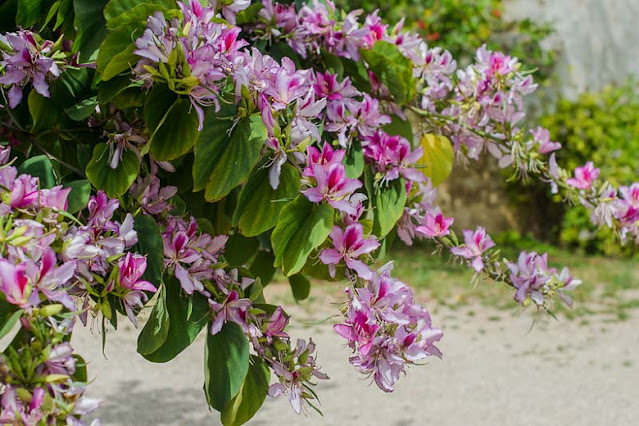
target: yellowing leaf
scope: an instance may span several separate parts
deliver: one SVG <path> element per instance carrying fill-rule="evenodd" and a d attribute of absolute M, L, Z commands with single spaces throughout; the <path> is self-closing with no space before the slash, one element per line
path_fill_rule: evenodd
<path fill-rule="evenodd" d="M 418 163 L 424 167 L 422 170 L 424 174 L 432 180 L 434 186 L 438 186 L 442 182 L 449 176 L 452 170 L 454 155 L 453 147 L 449 139 L 444 136 L 431 134 L 425 134 L 421 140 L 421 145 L 424 150 L 424 154 Z"/>

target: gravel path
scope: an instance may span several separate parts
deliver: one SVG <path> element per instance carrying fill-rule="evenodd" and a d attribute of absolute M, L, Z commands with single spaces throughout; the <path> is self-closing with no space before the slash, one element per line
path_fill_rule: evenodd
<path fill-rule="evenodd" d="M 441 308 L 433 315 L 435 323 L 443 327 L 445 335 L 440 347 L 444 353 L 444 360 L 433 359 L 424 366 L 411 368 L 408 375 L 401 380 L 395 393 L 385 394 L 361 378 L 347 362 L 348 352 L 341 339 L 332 332 L 331 324 L 308 327 L 293 324 L 292 335 L 306 338 L 312 335 L 318 346 L 320 363 L 332 379 L 318 387 L 325 415 L 296 416 L 284 399 L 268 399 L 261 412 L 248 424 L 255 425 L 424 425 L 635 425 L 639 424 L 639 337 L 636 319 L 608 324 L 592 316 L 586 326 L 572 321 L 537 320 L 531 330 L 534 319 L 527 311 L 504 312 L 474 306 L 471 310 L 457 311 Z M 219 425 L 218 415 L 208 412 L 201 388 L 203 381 L 203 334 L 195 344 L 170 363 L 162 366 L 149 363 L 135 352 L 136 333 L 129 327 L 108 335 L 106 359 L 101 355 L 100 336 L 85 329 L 74 336 L 74 347 L 89 361 L 90 377 L 96 378 L 90 389 L 90 395 L 106 400 L 97 414 L 106 425 Z M 291 309 L 298 319 L 319 319 L 324 308 L 313 305 L 314 316 L 298 306 Z"/>

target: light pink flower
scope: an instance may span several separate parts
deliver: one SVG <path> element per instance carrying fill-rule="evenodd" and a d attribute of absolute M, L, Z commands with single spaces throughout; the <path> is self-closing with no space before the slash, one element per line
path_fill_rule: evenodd
<path fill-rule="evenodd" d="M 450 251 L 453 254 L 468 259 L 472 259 L 472 266 L 476 272 L 481 272 L 484 267 L 482 256 L 485 251 L 495 246 L 495 244 L 489 235 L 487 235 L 485 229 L 482 227 L 478 227 L 476 231 L 468 230 L 463 231 L 465 245 L 460 247 L 452 247 Z"/>
<path fill-rule="evenodd" d="M 588 162 L 582 167 L 577 167 L 574 172 L 575 176 L 574 178 L 566 179 L 568 184 L 579 189 L 589 189 L 592 187 L 592 183 L 599 177 L 600 170 L 597 168 L 595 168 L 593 162 Z"/>
<path fill-rule="evenodd" d="M 368 265 L 358 258 L 363 255 L 371 253 L 379 247 L 379 243 L 374 235 L 369 238 L 364 238 L 363 231 L 363 226 L 359 223 L 354 223 L 347 226 L 343 232 L 339 226 L 334 226 L 330 235 L 334 248 L 324 249 L 320 255 L 320 259 L 323 263 L 328 265 L 333 277 L 335 273 L 335 266 L 343 260 L 348 268 L 354 270 L 362 278 L 367 280 L 371 278 L 372 273 Z"/>

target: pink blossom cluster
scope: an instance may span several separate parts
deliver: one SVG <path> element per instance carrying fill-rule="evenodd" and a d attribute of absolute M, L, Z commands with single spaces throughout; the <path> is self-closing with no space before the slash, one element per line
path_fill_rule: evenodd
<path fill-rule="evenodd" d="M 79 227 L 64 214 L 70 189 L 59 188 L 39 189 L 39 179 L 19 172 L 14 166 L 6 164 L 10 156 L 9 148 L 0 148 L 0 256 L 0 300 L 9 306 L 9 313 L 19 314 L 18 326 L 23 330 L 23 337 L 13 342 L 0 358 L 0 424 L 33 424 L 63 422 L 73 425 L 83 425 L 79 417 L 96 409 L 99 402 L 83 396 L 87 384 L 75 379 L 76 363 L 71 346 L 67 341 L 78 313 L 72 295 L 81 295 L 85 289 L 114 277 L 109 286 L 127 289 L 125 297 L 140 289 L 149 290 L 147 283 L 139 279 L 145 267 L 145 258 L 129 253 L 119 260 L 107 260 L 107 253 L 102 259 L 99 251 L 116 250 L 119 243 L 117 235 L 122 225 L 110 221 L 93 202 L 90 225 Z M 82 251 L 86 256 L 69 257 L 70 242 L 84 231 L 91 234 Z M 111 226 L 113 230 L 101 231 L 104 226 Z M 25 376 L 25 371 L 31 371 L 29 377 Z"/>
<path fill-rule="evenodd" d="M 517 290 L 515 296 L 515 300 L 520 303 L 526 305 L 531 301 L 540 307 L 547 303 L 549 298 L 556 292 L 559 296 L 567 305 L 572 306 L 572 299 L 564 292 L 573 290 L 581 284 L 581 280 L 579 280 L 570 275 L 568 268 L 564 268 L 559 274 L 555 268 L 549 268 L 547 264 L 547 254 L 539 255 L 534 252 L 528 253 L 523 251 L 519 256 L 517 262 L 507 262 L 506 265 L 510 272 L 509 278 L 513 285 Z"/>
<path fill-rule="evenodd" d="M 412 190 L 409 194 L 410 198 L 405 207 L 403 215 L 398 224 L 398 235 L 405 244 L 412 246 L 414 238 L 424 238 L 431 239 L 445 236 L 450 233 L 450 228 L 455 220 L 451 217 L 445 217 L 442 213 L 439 207 L 435 205 L 435 200 L 437 196 L 437 190 L 432 184 L 431 180 L 427 179 L 425 183 L 420 182 L 416 185 L 412 185 Z"/>
<path fill-rule="evenodd" d="M 136 49 L 134 53 L 142 58 L 135 67 L 135 75 L 148 87 L 157 81 L 165 81 L 174 92 L 188 95 L 200 119 L 200 131 L 204 120 L 202 106 L 215 105 L 218 110 L 220 106 L 218 98 L 220 89 L 233 66 L 238 50 L 248 44 L 238 38 L 240 28 L 212 21 L 216 14 L 216 7 L 203 7 L 198 0 L 190 0 L 186 2 L 178 2 L 182 15 L 182 20 L 174 18 L 167 22 L 162 12 L 157 12 L 148 18 L 147 28 L 142 36 L 136 40 Z M 225 9 L 230 13 L 231 9 Z"/>
<path fill-rule="evenodd" d="M 56 62 L 55 54 L 57 49 L 53 41 L 41 40 L 37 34 L 27 30 L 21 30 L 16 32 L 0 34 L 0 49 L 2 53 L 2 59 L 0 63 L 0 84 L 9 88 L 7 95 L 9 107 L 13 109 L 23 100 L 23 89 L 27 84 L 31 83 L 36 92 L 45 97 L 50 97 L 49 85 L 48 81 L 59 77 L 61 71 Z"/>
<path fill-rule="evenodd" d="M 424 174 L 415 168 L 416 164 L 424 154 L 423 148 L 421 146 L 413 150 L 409 141 L 398 135 L 392 136 L 379 129 L 376 133 L 366 139 L 364 146 L 364 154 L 366 158 L 370 159 L 376 171 L 384 175 L 383 181 L 389 181 L 403 177 L 405 180 L 413 182 L 425 182 L 426 178 Z"/>
<path fill-rule="evenodd" d="M 345 154 L 343 150 L 334 151 L 329 144 L 325 143 L 321 152 L 313 147 L 309 147 L 307 158 L 308 162 L 303 174 L 311 180 L 311 187 L 301 192 L 312 202 L 317 203 L 326 202 L 336 209 L 348 215 L 355 215 L 361 202 L 361 198 L 353 196 L 354 192 L 363 186 L 359 180 L 347 178 L 345 165 L 341 162 Z"/>
<path fill-rule="evenodd" d="M 343 310 L 345 323 L 335 325 L 335 331 L 348 341 L 348 345 L 355 352 L 349 361 L 363 374 L 371 376 L 379 388 L 386 392 L 392 392 L 396 384 L 407 365 L 414 364 L 432 355 L 441 357 L 441 353 L 434 344 L 443 337 L 442 330 L 432 326 L 430 315 L 427 310 L 415 302 L 412 290 L 403 283 L 391 276 L 392 262 L 372 274 L 370 280 L 362 280 L 360 285 L 345 290 L 349 298 L 347 307 Z"/>

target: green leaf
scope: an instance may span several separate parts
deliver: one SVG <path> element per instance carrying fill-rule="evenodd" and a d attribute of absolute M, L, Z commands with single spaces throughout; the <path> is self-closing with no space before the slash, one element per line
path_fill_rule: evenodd
<path fill-rule="evenodd" d="M 363 173 L 365 164 L 364 159 L 361 143 L 358 139 L 354 139 L 347 149 L 346 155 L 344 159 L 345 169 L 347 177 L 351 179 L 356 179 L 360 177 Z"/>
<path fill-rule="evenodd" d="M 74 25 L 76 29 L 77 35 L 74 44 L 74 51 L 79 52 L 79 63 L 85 63 L 95 61 L 99 49 L 107 34 L 106 25 L 106 21 L 103 15 L 103 11 L 108 0 L 73 0 L 73 4 L 75 15 Z"/>
<path fill-rule="evenodd" d="M 241 266 L 247 263 L 256 253 L 259 245 L 258 241 L 254 238 L 248 238 L 240 234 L 235 234 L 230 236 L 225 247 L 224 257 L 230 266 Z"/>
<path fill-rule="evenodd" d="M 256 24 L 258 20 L 258 16 L 260 11 L 265 7 L 260 3 L 253 3 L 246 9 L 239 12 L 236 16 L 236 26 L 242 26 L 248 24 Z"/>
<path fill-rule="evenodd" d="M 128 10 L 127 10 L 108 20 L 106 25 L 109 30 L 115 30 L 120 26 L 125 24 L 134 23 L 140 25 L 146 25 L 148 17 L 153 15 L 157 11 L 162 12 L 166 19 L 171 19 L 175 15 L 170 13 L 168 8 L 156 3 L 147 2 L 145 3 L 138 4 Z M 113 0 L 109 3 L 112 4 Z"/>
<path fill-rule="evenodd" d="M 146 26 L 133 22 L 122 25 L 108 34 L 101 46 L 97 59 L 97 68 L 101 73 L 102 80 L 106 81 L 111 79 L 124 71 L 132 69 L 141 58 L 134 54 L 135 46 L 134 42 L 136 38 L 141 36 Z"/>
<path fill-rule="evenodd" d="M 65 111 L 70 118 L 75 121 L 82 121 L 86 119 L 94 112 L 95 112 L 95 108 L 98 104 L 97 97 L 90 97 L 92 98 L 85 99 L 79 102 L 71 107 L 66 109 Z"/>
<path fill-rule="evenodd" d="M 295 167 L 287 163 L 282 166 L 279 186 L 275 191 L 271 186 L 268 179 L 269 169 L 263 163 L 256 166 L 250 175 L 246 184 L 240 193 L 237 207 L 233 219 L 234 224 L 238 225 L 243 235 L 248 236 L 256 236 L 274 227 L 281 211 L 285 204 L 284 199 L 292 199 L 298 195 L 300 187 L 300 175 Z"/>
<path fill-rule="evenodd" d="M 75 361 L 75 371 L 72 376 L 71 376 L 74 382 L 88 383 L 87 365 L 85 360 L 79 355 L 73 353 L 73 357 Z"/>
<path fill-rule="evenodd" d="M 301 274 L 295 274 L 288 278 L 292 291 L 294 297 L 296 301 L 302 301 L 308 298 L 310 294 L 310 290 L 311 284 L 309 280 L 305 276 Z"/>
<path fill-rule="evenodd" d="M 64 184 L 64 188 L 71 188 L 68 198 L 68 204 L 67 211 L 72 214 L 74 214 L 84 209 L 87 205 L 91 192 L 91 183 L 87 180 L 77 180 Z"/>
<path fill-rule="evenodd" d="M 205 349 L 205 381 L 204 388 L 208 404 L 216 410 L 221 412 L 229 402 L 233 398 L 238 394 L 247 375 L 249 366 L 249 343 L 240 326 L 232 322 L 226 322 L 219 333 L 215 335 L 208 334 Z"/>
<path fill-rule="evenodd" d="M 424 150 L 424 154 L 418 163 L 424 166 L 422 170 L 424 174 L 432 180 L 434 186 L 437 186 L 445 180 L 452 172 L 454 156 L 454 152 L 453 147 L 449 139 L 444 136 L 432 134 L 425 134 L 421 140 L 421 145 Z"/>
<path fill-rule="evenodd" d="M 164 363 L 173 359 L 193 343 L 200 332 L 206 325 L 210 317 L 210 307 L 207 298 L 197 293 L 190 295 L 183 294 L 179 281 L 173 277 L 165 283 L 166 293 L 166 304 L 169 320 L 167 335 L 161 346 L 151 353 L 143 354 L 144 358 L 155 363 Z"/>
<path fill-rule="evenodd" d="M 262 285 L 265 286 L 270 283 L 273 277 L 275 272 L 275 268 L 273 265 L 275 258 L 271 252 L 263 251 L 259 251 L 256 256 L 249 268 L 249 270 L 256 278 L 260 278 Z"/>
<path fill-rule="evenodd" d="M 264 402 L 268 393 L 270 378 L 270 370 L 267 364 L 262 359 L 255 357 L 251 357 L 251 361 L 249 367 L 247 375 L 243 383 L 240 391 L 227 405 L 221 413 L 221 420 L 224 426 L 239 426 L 244 424 L 250 420 L 257 412 Z"/>
<path fill-rule="evenodd" d="M 402 179 L 396 179 L 371 190 L 370 183 L 367 187 L 374 213 L 373 229 L 373 233 L 380 239 L 386 236 L 393 228 L 402 216 L 407 198 L 405 186 Z M 372 178 L 367 176 L 369 183 Z"/>
<path fill-rule="evenodd" d="M 27 174 L 39 178 L 40 184 L 40 188 L 51 188 L 56 185 L 56 180 L 51 161 L 44 155 L 39 155 L 28 159 L 18 167 L 19 174 Z"/>
<path fill-rule="evenodd" d="M 229 137 L 227 132 L 232 123 L 222 121 L 216 118 L 213 111 L 209 111 L 206 117 L 203 130 L 195 146 L 195 160 L 193 168 L 194 191 L 199 191 L 205 187 L 205 198 L 209 201 L 217 201 L 223 198 L 233 189 L 246 180 L 251 170 L 258 160 L 259 155 L 267 136 L 267 132 L 260 115 L 255 114 L 239 120 Z"/>
<path fill-rule="evenodd" d="M 121 76 L 123 77 L 113 78 L 107 81 L 102 81 L 98 88 L 98 97 L 99 103 L 103 104 L 109 102 L 114 103 L 118 108 L 122 109 L 134 106 L 139 107 L 144 106 L 145 94 L 139 83 L 132 83 L 130 78 L 127 76 Z"/>
<path fill-rule="evenodd" d="M 111 0 L 107 5 L 104 11 L 104 15 L 107 21 L 108 22 L 117 17 L 133 9 L 141 3 L 140 0 Z M 163 7 L 168 9 L 172 9 L 176 7 L 176 3 L 175 0 L 154 0 L 152 3 L 158 6 L 158 8 Z M 152 2 L 143 2 L 146 3 L 150 3 Z"/>
<path fill-rule="evenodd" d="M 139 175 L 140 163 L 136 154 L 130 150 L 125 150 L 116 169 L 112 169 L 109 164 L 109 146 L 103 142 L 95 146 L 92 157 L 86 169 L 86 175 L 94 187 L 104 190 L 109 197 L 118 197 L 124 194 Z"/>
<path fill-rule="evenodd" d="M 198 130 L 199 121 L 197 115 L 188 99 L 178 97 L 168 90 L 167 86 L 156 86 L 151 92 L 147 98 L 144 109 L 144 114 L 151 136 L 149 141 L 151 153 L 154 159 L 161 161 L 173 160 L 187 153 L 192 149 L 200 134 Z"/>
<path fill-rule="evenodd" d="M 277 225 L 271 236 L 272 245 L 275 255 L 275 266 L 281 266 L 283 271 L 286 276 L 294 275 L 302 269 L 310 253 L 324 242 L 332 229 L 334 216 L 334 209 L 328 204 L 313 204 L 303 195 L 299 195 L 296 199 L 285 206 L 280 213 Z"/>
<path fill-rule="evenodd" d="M 413 74 L 412 62 L 404 56 L 396 45 L 385 41 L 377 41 L 371 49 L 361 49 L 360 52 L 362 57 L 369 66 L 370 69 L 389 90 L 398 104 L 403 105 L 410 103 L 416 95 L 416 84 Z"/>
<path fill-rule="evenodd" d="M 41 16 L 43 12 L 42 0 L 18 0 L 17 6 L 16 23 L 17 25 L 26 29 L 34 25 Z"/>
<path fill-rule="evenodd" d="M 147 255 L 147 268 L 143 277 L 145 280 L 149 281 L 157 287 L 161 284 L 164 258 L 162 233 L 155 220 L 151 216 L 140 215 L 135 218 L 134 227 L 138 235 L 138 252 Z"/>
<path fill-rule="evenodd" d="M 46 98 L 39 94 L 35 90 L 31 90 L 27 99 L 29 110 L 33 122 L 32 129 L 32 133 L 37 133 L 44 130 L 48 130 L 57 127 L 61 112 L 58 106 L 50 98 Z"/>
<path fill-rule="evenodd" d="M 147 322 L 138 337 L 137 346 L 137 350 L 142 356 L 151 354 L 160 348 L 167 338 L 170 325 L 170 320 L 167 308 L 167 289 L 163 285 L 159 290 L 158 298 Z"/>
<path fill-rule="evenodd" d="M 406 139 L 413 145 L 414 141 L 414 137 L 412 127 L 410 121 L 401 119 L 401 118 L 395 115 L 391 115 L 392 122 L 384 126 L 383 125 L 383 130 L 390 135 L 398 135 Z"/>
<path fill-rule="evenodd" d="M 0 339 L 1 339 L 11 332 L 15 325 L 17 323 L 23 312 L 22 308 L 12 312 L 15 306 L 8 303 L 3 300 L 0 300 Z"/>

